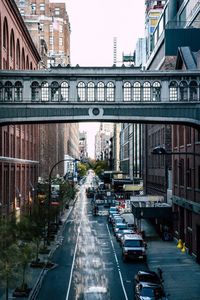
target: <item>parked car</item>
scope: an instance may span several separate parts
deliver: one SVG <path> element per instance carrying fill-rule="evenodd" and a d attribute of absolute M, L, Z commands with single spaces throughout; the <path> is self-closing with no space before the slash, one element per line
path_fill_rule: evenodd
<path fill-rule="evenodd" d="M 141 235 L 137 234 L 126 234 L 123 236 L 122 243 L 122 257 L 124 262 L 128 259 L 143 259 L 143 261 L 146 261 L 146 245 Z"/>
<path fill-rule="evenodd" d="M 135 232 L 131 229 L 120 229 L 116 234 L 116 238 L 120 243 L 121 244 L 123 236 L 126 234 L 134 234 Z"/>
<path fill-rule="evenodd" d="M 135 283 L 137 284 L 141 282 L 141 283 L 146 282 L 151 283 L 158 284 L 162 285 L 163 281 L 157 273 L 153 271 L 137 271 L 139 272 L 135 275 L 134 280 L 135 278 Z"/>
<path fill-rule="evenodd" d="M 135 289 L 135 300 L 142 300 L 146 299 L 151 300 L 166 300 L 166 297 L 164 292 L 160 284 L 156 284 L 152 283 L 143 282 L 141 283 L 136 284 Z"/>

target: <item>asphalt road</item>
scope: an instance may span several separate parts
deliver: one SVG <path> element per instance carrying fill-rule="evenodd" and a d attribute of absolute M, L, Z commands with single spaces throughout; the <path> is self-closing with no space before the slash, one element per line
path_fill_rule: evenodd
<path fill-rule="evenodd" d="M 133 299 L 134 295 L 133 288 L 133 282 L 134 274 L 139 270 L 148 268 L 143 262 L 131 262 L 123 263 L 121 256 L 121 248 L 113 235 L 112 228 L 107 224 L 106 210 L 103 209 L 100 216 L 93 216 L 91 209 L 90 199 L 87 199 L 83 185 L 80 190 L 79 198 L 66 223 L 63 233 L 63 242 L 56 250 L 53 257 L 53 261 L 58 264 L 58 267 L 48 272 L 43 282 L 38 298 L 38 300 L 78 300 L 82 299 L 82 295 L 85 288 L 92 286 L 106 286 L 109 290 L 111 300 L 124 300 Z"/>

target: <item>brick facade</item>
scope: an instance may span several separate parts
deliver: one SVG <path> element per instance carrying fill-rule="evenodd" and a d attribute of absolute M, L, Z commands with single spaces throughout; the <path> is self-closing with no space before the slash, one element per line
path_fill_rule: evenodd
<path fill-rule="evenodd" d="M 39 142 L 38 125 L 12 125 L 8 126 L 0 127 L 0 211 L 3 216 L 7 216 L 13 214 L 18 214 L 29 209 L 34 198 L 34 194 L 38 175 L 38 167 L 39 155 L 38 148 Z M 26 27 L 21 17 L 14 0 L 2 0 L 0 3 L 0 69 L 37 69 L 40 58 L 39 54 L 33 43 Z"/>

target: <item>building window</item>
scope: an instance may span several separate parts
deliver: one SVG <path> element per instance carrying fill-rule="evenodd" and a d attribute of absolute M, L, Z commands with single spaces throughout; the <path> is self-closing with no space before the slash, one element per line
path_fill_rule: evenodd
<path fill-rule="evenodd" d="M 179 182 L 180 184 L 178 185 L 183 186 L 184 186 L 184 159 L 180 159 L 179 164 Z"/>
<path fill-rule="evenodd" d="M 34 101 L 38 101 L 39 99 L 39 83 L 37 82 L 33 82 L 31 85 L 31 100 Z"/>
<path fill-rule="evenodd" d="M 51 23 L 49 26 L 49 32 L 53 32 L 53 25 Z"/>
<path fill-rule="evenodd" d="M 170 101 L 177 101 L 178 99 L 178 86 L 177 82 L 173 81 L 172 81 L 169 86 L 169 93 Z"/>
<path fill-rule="evenodd" d="M 5 101 L 12 101 L 12 83 L 9 81 L 8 80 L 5 84 L 4 89 L 4 97 Z"/>
<path fill-rule="evenodd" d="M 94 101 L 95 99 L 95 86 L 93 82 L 89 82 L 88 85 L 88 101 Z"/>
<path fill-rule="evenodd" d="M 61 85 L 61 101 L 68 101 L 69 99 L 69 86 L 67 82 L 62 82 Z"/>
<path fill-rule="evenodd" d="M 161 99 L 160 100 L 161 92 L 161 86 L 159 82 L 154 82 L 153 85 L 152 93 L 153 93 L 152 97 L 153 101 L 160 101 Z"/>
<path fill-rule="evenodd" d="M 58 101 L 59 99 L 59 86 L 58 82 L 54 81 L 53 83 L 52 81 L 51 88 L 51 101 Z"/>
<path fill-rule="evenodd" d="M 186 181 L 187 187 L 191 188 L 192 184 L 192 180 L 191 179 L 192 175 L 192 171 L 190 165 L 190 160 L 191 159 L 187 158 L 187 164 L 186 177 Z"/>
<path fill-rule="evenodd" d="M 55 8 L 55 15 L 60 15 L 60 8 Z"/>
<path fill-rule="evenodd" d="M 3 101 L 3 85 L 0 81 L 0 101 Z"/>
<path fill-rule="evenodd" d="M 198 167 L 198 172 L 197 181 L 198 179 L 197 186 L 197 187 L 200 191 L 200 164 Z"/>
<path fill-rule="evenodd" d="M 86 96 L 85 83 L 83 82 L 79 82 L 78 85 L 78 100 L 83 101 L 87 100 L 86 99 Z"/>
<path fill-rule="evenodd" d="M 36 3 L 33 3 L 31 4 L 32 14 L 35 13 L 36 9 Z"/>
<path fill-rule="evenodd" d="M 198 89 L 197 82 L 195 81 L 191 81 L 189 85 L 189 100 L 192 101 L 197 101 L 198 99 Z"/>
<path fill-rule="evenodd" d="M 107 86 L 106 95 L 106 100 L 109 101 L 114 101 L 114 84 L 112 82 L 108 82 Z"/>
<path fill-rule="evenodd" d="M 133 86 L 133 101 L 141 101 L 141 86 L 140 82 L 135 82 Z"/>
<path fill-rule="evenodd" d="M 99 82 L 97 85 L 97 100 L 100 101 L 105 101 L 105 86 L 103 82 Z"/>
<path fill-rule="evenodd" d="M 62 33 L 63 33 L 63 25 L 60 25 L 59 28 L 59 32 Z"/>
<path fill-rule="evenodd" d="M 42 3 L 40 5 L 40 11 L 44 11 L 45 9 L 45 5 L 46 4 Z"/>
<path fill-rule="evenodd" d="M 50 37 L 49 40 L 50 45 L 53 45 L 53 37 Z"/>
<path fill-rule="evenodd" d="M 186 81 L 182 81 L 181 83 L 180 81 L 180 87 L 179 85 L 180 93 L 180 101 L 187 101 L 188 99 L 188 86 Z"/>
<path fill-rule="evenodd" d="M 42 88 L 41 91 L 42 97 L 42 101 L 46 101 L 45 102 L 49 100 L 48 89 L 49 91 L 48 86 L 48 82 L 42 82 L 41 87 Z"/>
<path fill-rule="evenodd" d="M 17 101 L 22 101 L 22 83 L 18 81 L 18 82 L 15 83 L 14 92 L 14 100 Z"/>
<path fill-rule="evenodd" d="M 123 94 L 123 98 L 125 102 L 130 102 L 131 100 L 131 84 L 130 82 L 126 82 L 124 83 Z"/>
<path fill-rule="evenodd" d="M 143 89 L 143 101 L 150 101 L 151 99 L 151 94 L 150 83 L 148 82 L 144 82 Z"/>
<path fill-rule="evenodd" d="M 59 39 L 59 46 L 63 46 L 63 38 L 61 36 Z"/>
<path fill-rule="evenodd" d="M 187 126 L 186 129 L 186 142 L 187 144 L 191 144 L 191 127 Z"/>

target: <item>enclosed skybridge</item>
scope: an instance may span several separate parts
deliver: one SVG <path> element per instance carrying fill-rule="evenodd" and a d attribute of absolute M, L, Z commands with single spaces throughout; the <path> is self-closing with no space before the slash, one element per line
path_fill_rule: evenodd
<path fill-rule="evenodd" d="M 119 122 L 152 123 L 175 123 L 192 124 L 194 127 L 200 125 L 200 71 L 143 71 L 137 70 L 132 67 L 68 67 L 57 67 L 46 70 L 40 70 L 28 71 L 24 70 L 14 71 L 8 71 L 4 70 L 0 72 L 0 124 L 29 123 L 74 122 L 88 121 Z"/>

